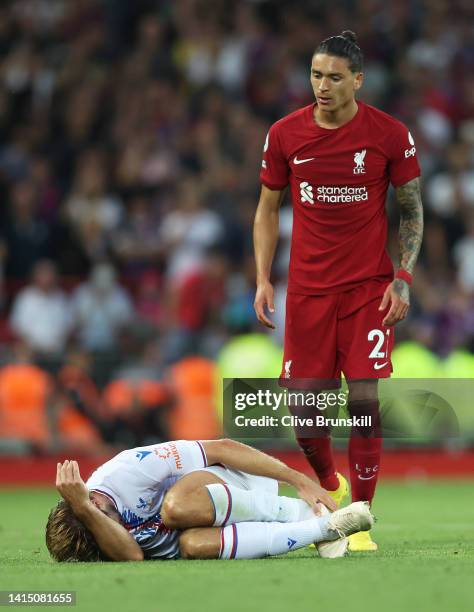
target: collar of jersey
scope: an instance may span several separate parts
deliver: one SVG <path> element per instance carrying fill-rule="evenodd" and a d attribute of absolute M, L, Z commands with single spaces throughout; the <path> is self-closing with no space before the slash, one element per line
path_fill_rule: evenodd
<path fill-rule="evenodd" d="M 99 486 L 101 487 L 95 487 L 90 490 L 93 491 L 103 494 L 110 499 L 113 503 L 118 513 L 121 514 L 121 512 L 118 506 L 117 500 L 115 494 L 108 487 L 101 485 Z"/>
<path fill-rule="evenodd" d="M 361 117 L 364 104 L 361 101 L 357 100 L 358 109 L 355 115 L 349 121 L 342 125 L 336 128 L 326 128 L 321 126 L 315 122 L 314 117 L 314 110 L 318 103 L 315 102 L 309 106 L 309 119 L 311 126 L 315 129 L 320 130 L 326 133 L 337 133 L 342 130 L 350 126 L 354 123 Z"/>

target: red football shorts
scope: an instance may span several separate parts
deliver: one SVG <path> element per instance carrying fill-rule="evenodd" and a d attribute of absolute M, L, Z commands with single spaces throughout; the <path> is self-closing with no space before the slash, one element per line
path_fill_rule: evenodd
<path fill-rule="evenodd" d="M 326 380 L 328 388 L 333 386 L 330 381 L 340 381 L 341 371 L 347 379 L 388 378 L 392 371 L 391 354 L 394 343 L 394 327 L 383 326 L 382 321 L 390 306 L 384 311 L 378 311 L 384 291 L 389 283 L 372 280 L 345 292 L 328 295 L 307 295 L 287 294 L 284 357 L 280 382 L 283 386 L 301 388 L 305 387 L 326 388 L 319 383 Z"/>

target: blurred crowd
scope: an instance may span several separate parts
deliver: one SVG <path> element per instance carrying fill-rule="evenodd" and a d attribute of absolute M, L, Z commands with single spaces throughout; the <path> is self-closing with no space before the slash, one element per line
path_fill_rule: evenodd
<path fill-rule="evenodd" d="M 402 119 L 413 133 L 422 169 L 426 227 L 409 318 L 400 328 L 398 338 L 415 341 L 443 359 L 460 346 L 474 352 L 474 5 L 467 0 L 343 0 L 339 1 L 179 0 L 6 0 L 0 4 L 0 271 L 1 275 L 0 350 L 4 368 L 0 373 L 0 401 L 5 393 L 4 374 L 42 378 L 35 389 L 56 411 L 65 406 L 84 428 L 76 444 L 128 444 L 162 436 L 179 437 L 181 390 L 172 368 L 196 366 L 210 386 L 197 392 L 211 396 L 212 364 L 232 337 L 255 330 L 251 227 L 258 196 L 262 146 L 270 123 L 313 100 L 308 76 L 312 51 L 322 39 L 349 27 L 357 33 L 365 58 L 365 81 L 360 98 Z M 275 343 L 281 343 L 292 214 L 288 201 L 281 214 L 281 241 L 274 268 L 277 305 Z M 44 448 L 81 427 L 64 425 L 45 431 L 34 444 Z M 390 192 L 391 253 L 396 261 L 398 215 Z M 23 393 L 22 376 L 8 387 Z M 209 415 L 208 435 L 218 427 Z M 3 426 L 0 437 L 16 437 Z M 199 386 L 199 376 L 184 376 Z"/>

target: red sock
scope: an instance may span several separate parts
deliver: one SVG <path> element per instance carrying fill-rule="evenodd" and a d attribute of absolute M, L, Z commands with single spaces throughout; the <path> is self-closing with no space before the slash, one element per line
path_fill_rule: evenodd
<path fill-rule="evenodd" d="M 335 490 L 339 487 L 339 483 L 336 472 L 332 450 L 331 438 L 328 436 L 324 437 L 310 438 L 298 437 L 296 438 L 308 461 L 318 477 L 322 487 L 328 490 Z"/>
<path fill-rule="evenodd" d="M 378 477 L 380 462 L 382 442 L 382 438 L 362 438 L 358 432 L 352 432 L 349 444 L 349 461 L 352 501 L 368 501 L 372 504 Z"/>
<path fill-rule="evenodd" d="M 351 417 L 359 419 L 359 424 L 355 424 L 352 428 L 349 444 L 348 454 L 352 497 L 352 501 L 368 501 L 372 504 L 378 477 L 382 445 L 381 426 L 378 400 L 349 400 L 348 410 Z"/>

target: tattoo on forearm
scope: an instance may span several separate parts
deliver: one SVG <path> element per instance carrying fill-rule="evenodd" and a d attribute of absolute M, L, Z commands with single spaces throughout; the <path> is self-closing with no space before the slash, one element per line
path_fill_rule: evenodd
<path fill-rule="evenodd" d="M 396 193 L 397 200 L 400 210 L 399 242 L 400 248 L 400 267 L 401 267 L 412 273 L 420 250 L 423 233 L 423 210 L 420 191 L 420 183 L 419 178 L 416 178 L 397 188 Z"/>
<path fill-rule="evenodd" d="M 403 302 L 410 304 L 410 299 L 409 286 L 405 280 L 399 279 L 395 279 L 392 285 L 393 289 L 397 295 L 399 295 Z"/>

